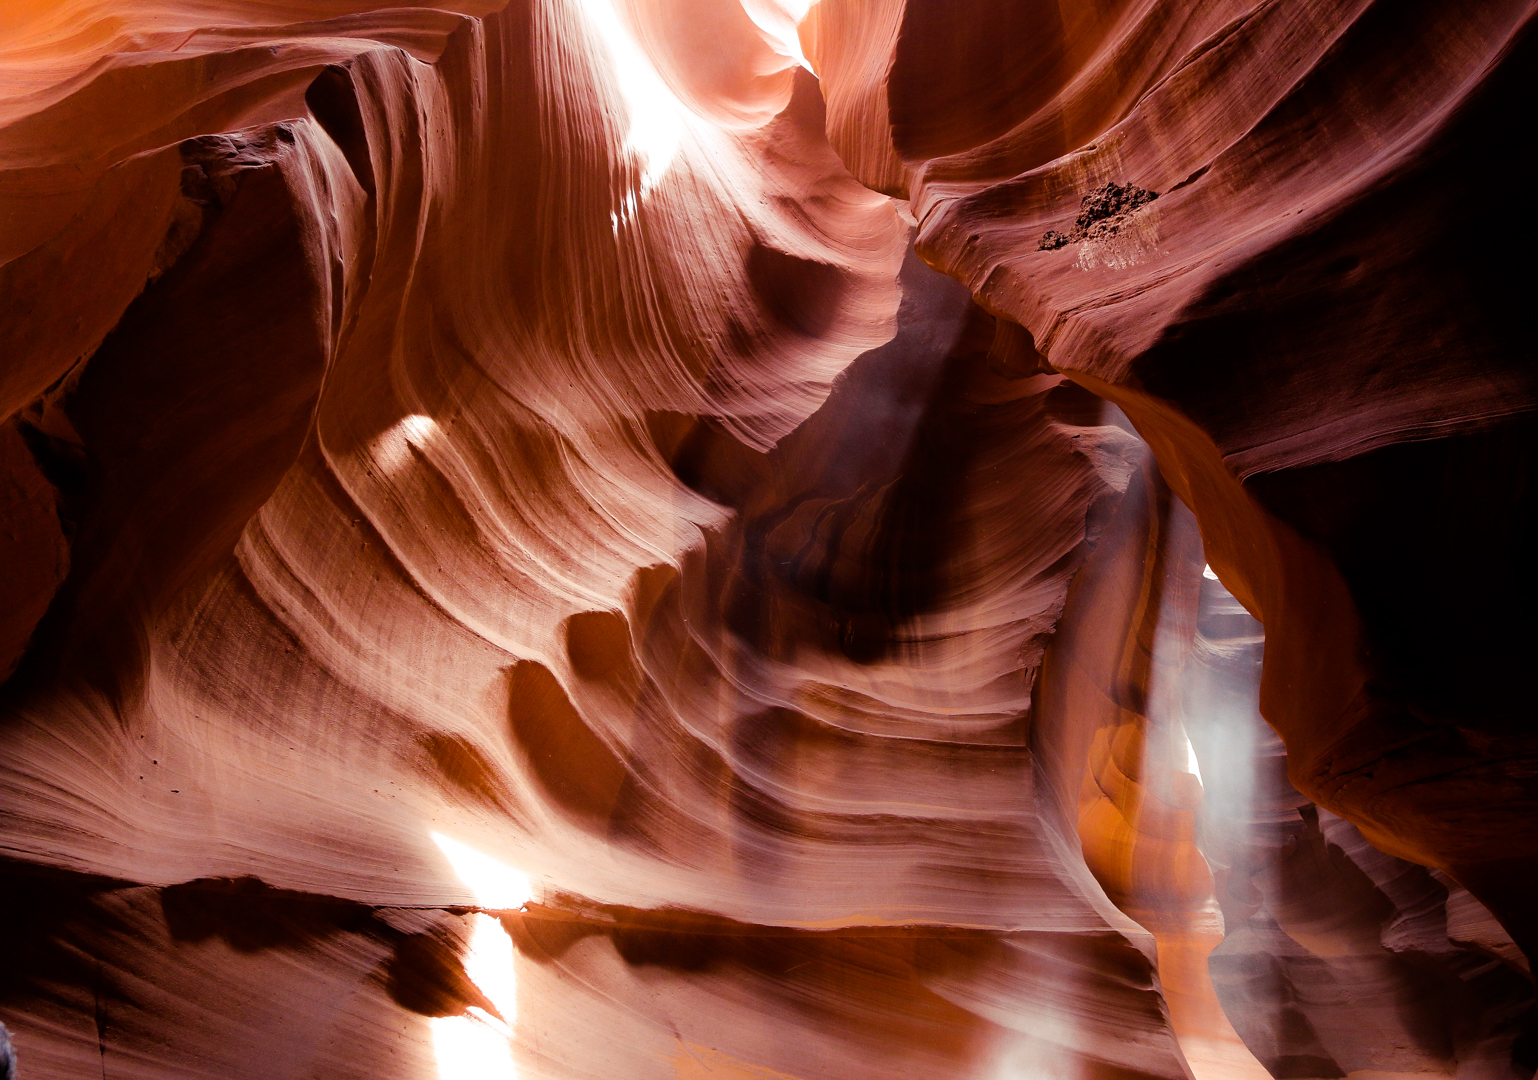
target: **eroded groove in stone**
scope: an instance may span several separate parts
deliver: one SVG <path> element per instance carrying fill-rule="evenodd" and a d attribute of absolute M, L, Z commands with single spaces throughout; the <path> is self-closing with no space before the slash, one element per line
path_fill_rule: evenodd
<path fill-rule="evenodd" d="M 1531 5 L 1119 4 L 553 0 L 443 4 L 66 2 L 0 12 L 0 800 L 5 941 L 0 1006 L 26 1076 L 857 1080 L 898 1077 L 1222 1080 L 1412 1074 L 1523 1080 L 1533 1072 L 1533 741 L 1521 671 L 1530 648 L 1532 368 L 1519 285 L 1485 243 L 1513 158 L 1512 103 L 1531 100 Z"/>

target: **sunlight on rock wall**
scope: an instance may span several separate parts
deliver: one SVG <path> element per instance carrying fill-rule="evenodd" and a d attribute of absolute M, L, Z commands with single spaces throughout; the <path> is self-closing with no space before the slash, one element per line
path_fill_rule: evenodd
<path fill-rule="evenodd" d="M 1525 661 L 1530 652 L 1533 370 L 1519 277 L 1492 269 L 1490 221 L 1507 222 L 1514 104 L 1531 99 L 1532 4 L 1042 4 L 1029 0 L 443 0 L 400 7 L 363 0 L 23 0 L 0 10 L 0 802 L 5 840 L 0 1005 L 26 1077 L 618 1080 L 1379 1080 L 1412 1076 L 1528 1080 L 1538 1062 L 1531 968 L 1538 874 Z"/>

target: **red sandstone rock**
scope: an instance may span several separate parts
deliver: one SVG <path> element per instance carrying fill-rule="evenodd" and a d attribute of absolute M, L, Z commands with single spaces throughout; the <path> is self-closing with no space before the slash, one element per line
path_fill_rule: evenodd
<path fill-rule="evenodd" d="M 1334 1077 L 1357 1071 L 1511 1079 L 1531 1071 L 1531 734 L 1522 717 L 1531 370 L 1514 282 L 1485 253 L 1530 61 L 1529 8 L 1022 4 L 624 0 L 440 4 L 163 2 L 17 6 L 0 18 L 0 639 L 5 958 L 0 1001 L 26 1076 L 711 1078 Z"/>
<path fill-rule="evenodd" d="M 912 197 L 924 258 L 972 287 L 984 305 L 1026 328 L 1053 367 L 1121 405 L 1150 444 L 1168 481 L 1197 514 L 1213 568 L 1266 627 L 1269 646 L 1261 709 L 1287 742 L 1290 774 L 1301 790 L 1349 818 L 1384 850 L 1447 870 L 1492 904 L 1518 940 L 1534 931 L 1533 732 L 1523 721 L 1532 566 L 1523 546 L 1534 513 L 1528 471 L 1536 390 L 1516 277 L 1471 238 L 1506 211 L 1500 176 L 1521 172 L 1504 126 L 1532 88 L 1532 5 L 1500 3 L 1471 12 L 1436 4 L 1260 7 L 1150 3 L 1058 14 L 1036 5 L 888 4 L 896 28 L 857 59 L 839 35 L 851 16 L 836 2 L 820 5 L 806 36 L 839 111 L 829 135 L 862 180 Z M 1038 252 L 1040 236 L 1069 224 L 1081 197 L 1110 180 L 1161 194 L 1115 237 Z M 888 125 L 844 122 L 887 100 Z M 1469 587 L 1470 572 L 1500 589 Z M 1013 47 L 1029 31 L 1038 48 Z"/>

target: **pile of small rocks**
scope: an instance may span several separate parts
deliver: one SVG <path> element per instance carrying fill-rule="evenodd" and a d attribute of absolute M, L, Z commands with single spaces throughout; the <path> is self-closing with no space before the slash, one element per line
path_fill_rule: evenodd
<path fill-rule="evenodd" d="M 1120 185 L 1111 182 L 1082 197 L 1080 213 L 1072 230 L 1067 233 L 1049 229 L 1041 239 L 1038 250 L 1054 250 L 1087 239 L 1097 239 L 1117 233 L 1132 213 L 1158 197 L 1157 193 L 1128 184 Z"/>

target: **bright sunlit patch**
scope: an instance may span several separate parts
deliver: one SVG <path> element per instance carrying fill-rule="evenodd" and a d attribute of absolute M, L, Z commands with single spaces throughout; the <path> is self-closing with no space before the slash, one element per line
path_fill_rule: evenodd
<path fill-rule="evenodd" d="M 684 126 L 684 106 L 668 88 L 632 37 L 617 13 L 611 0 L 578 0 L 577 6 L 603 42 L 609 55 L 611 69 L 627 108 L 629 127 L 625 149 L 645 160 L 639 196 L 645 197 L 665 174 L 678 152 Z M 625 215 L 616 215 L 617 220 L 633 215 L 633 202 Z"/>
<path fill-rule="evenodd" d="M 518 1073 L 513 1057 L 510 1039 L 504 1027 L 494 1018 L 483 1018 L 483 1014 L 433 1018 L 430 1022 L 435 1060 L 440 1080 L 516 1080 Z"/>
<path fill-rule="evenodd" d="M 477 906 L 491 910 L 514 910 L 522 907 L 532 899 L 531 883 L 527 875 L 443 834 L 434 831 L 430 836 L 451 865 L 457 877 L 470 888 L 476 898 Z"/>
<path fill-rule="evenodd" d="M 435 430 L 436 424 L 430 417 L 420 414 L 411 414 L 401 420 L 400 425 L 403 434 L 409 439 L 420 441 L 424 439 Z"/>
<path fill-rule="evenodd" d="M 1219 580 L 1217 575 L 1211 569 L 1210 565 L 1205 565 L 1202 574 L 1204 578 L 1215 581 Z"/>
<path fill-rule="evenodd" d="M 516 984 L 512 941 L 495 917 L 475 913 L 471 939 L 463 962 L 468 977 L 494 1006 L 500 1017 L 482 1008 L 471 1006 L 465 1015 L 435 1018 L 430 1021 L 435 1055 L 440 1080 L 516 1080 L 518 1073 L 513 1057 L 511 1040 L 516 1019 Z"/>
<path fill-rule="evenodd" d="M 744 0 L 743 7 L 755 24 L 778 46 L 781 53 L 809 71 L 815 72 L 802 50 L 798 32 L 799 25 L 810 9 L 812 0 Z"/>
<path fill-rule="evenodd" d="M 1032 1012 L 1011 1020 L 1017 1025 L 1002 1045 L 989 1071 L 979 1074 L 990 1080 L 1079 1080 L 1084 1075 L 1083 1060 L 1073 1049 L 1082 1037 L 1075 1021 L 1065 1014 L 1055 1012 L 1038 1005 Z"/>
<path fill-rule="evenodd" d="M 517 1014 L 517 992 L 513 942 L 497 918 L 477 912 L 471 916 L 472 932 L 464 958 L 464 972 L 495 1009 L 495 1013 L 473 1005 L 461 1016 L 435 1018 L 430 1021 L 439 1080 L 516 1080 L 518 1073 L 511 1049 Z M 494 910 L 519 909 L 533 897 L 528 876 L 444 834 L 434 832 L 430 835 L 461 881 L 471 889 L 479 906 Z"/>
<path fill-rule="evenodd" d="M 419 447 L 424 446 L 437 429 L 437 424 L 432 418 L 421 414 L 410 414 L 398 421 L 378 437 L 375 446 L 375 455 L 388 471 L 394 472 L 410 460 L 410 446 L 414 444 Z"/>
<path fill-rule="evenodd" d="M 1182 727 L 1180 734 L 1184 744 L 1186 759 L 1185 771 L 1194 776 L 1200 784 L 1201 775 L 1195 751 L 1187 733 Z"/>

